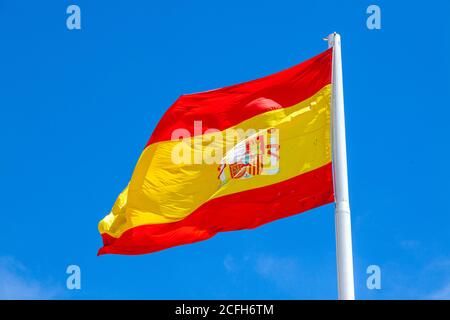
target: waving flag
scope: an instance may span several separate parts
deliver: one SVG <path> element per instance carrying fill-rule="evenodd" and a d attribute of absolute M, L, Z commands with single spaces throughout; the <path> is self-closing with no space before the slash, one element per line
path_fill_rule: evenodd
<path fill-rule="evenodd" d="M 98 224 L 104 245 L 98 254 L 144 254 L 175 246 L 208 239 L 219 232 L 253 228 L 274 220 L 297 214 L 333 201 L 333 189 L 331 159 L 330 112 L 331 90 L 332 48 L 298 65 L 270 76 L 244 83 L 206 92 L 183 95 L 171 106 L 161 119 L 141 155 L 128 185 L 116 200 L 111 212 Z"/>

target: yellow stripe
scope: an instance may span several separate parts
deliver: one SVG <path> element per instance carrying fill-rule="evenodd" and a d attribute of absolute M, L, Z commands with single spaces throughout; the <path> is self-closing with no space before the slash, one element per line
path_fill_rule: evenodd
<path fill-rule="evenodd" d="M 133 227 L 146 224 L 157 224 L 173 222 L 183 219 L 206 201 L 222 196 L 277 183 L 321 167 L 331 161 L 330 122 L 330 105 L 331 85 L 327 85 L 313 96 L 291 107 L 273 110 L 253 117 L 229 129 L 260 129 L 275 128 L 279 130 L 279 172 L 274 175 L 259 175 L 246 179 L 232 179 L 223 185 L 218 177 L 218 164 L 174 164 L 172 160 L 172 151 L 179 141 L 163 141 L 148 146 L 141 155 L 129 184 L 113 206 L 112 212 L 99 223 L 100 233 L 107 233 L 114 237 L 118 237 L 125 231 Z M 210 133 L 190 140 L 197 150 L 204 151 L 211 147 L 214 134 Z M 235 145 L 234 141 L 226 140 L 227 145 Z M 225 137 L 225 131 L 220 133 Z M 196 140 L 203 138 L 203 142 Z"/>

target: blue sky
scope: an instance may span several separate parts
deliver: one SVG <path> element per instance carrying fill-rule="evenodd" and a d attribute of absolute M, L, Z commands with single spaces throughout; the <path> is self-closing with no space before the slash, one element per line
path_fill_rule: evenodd
<path fill-rule="evenodd" d="M 382 30 L 367 30 L 366 24 L 368 1 L 170 1 L 54 1 L 24 2 L 5 0 L 0 2 L 0 27 L 2 31 L 0 57 L 0 136 L 2 148 L 0 160 L 1 227 L 0 238 L 0 298 L 116 299 L 121 298 L 151 299 L 242 298 L 269 299 L 333 299 L 337 298 L 333 206 L 329 205 L 252 230 L 220 234 L 208 241 L 141 256 L 95 256 L 101 243 L 96 224 L 110 209 L 116 197 L 126 184 L 141 151 L 160 117 L 180 94 L 207 90 L 260 77 L 299 63 L 327 49 L 323 37 L 334 31 L 342 34 L 349 171 L 349 183 L 352 211 L 356 296 L 365 299 L 391 299 L 450 298 L 450 174 L 448 170 L 450 102 L 450 28 L 448 24 L 450 2 L 443 0 L 426 5 L 408 1 L 375 1 L 382 13 Z M 69 31 L 66 27 L 66 7 L 75 3 L 81 7 L 82 30 Z M 382 273 L 382 290 L 366 289 L 366 268 L 373 264 L 380 265 Z M 81 290 L 66 290 L 66 267 L 72 263 L 81 267 Z"/>

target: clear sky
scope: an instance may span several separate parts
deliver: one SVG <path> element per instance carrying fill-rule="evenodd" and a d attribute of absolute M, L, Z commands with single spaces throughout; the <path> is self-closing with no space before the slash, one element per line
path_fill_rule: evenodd
<path fill-rule="evenodd" d="M 253 79 L 290 67 L 325 50 L 327 44 L 321 39 L 334 31 L 342 34 L 350 191 L 352 214 L 356 293 L 357 298 L 376 299 L 450 298 L 450 223 L 449 186 L 450 52 L 449 1 L 374 1 L 381 9 L 381 30 L 369 30 L 366 26 L 368 1 L 268 1 L 264 0 L 194 1 L 46 1 L 30 2 L 3 0 L 0 4 L 0 135 L 1 145 L 0 168 L 1 221 L 0 244 L 0 298 L 15 297 L 72 299 L 111 298 L 176 298 L 335 299 L 337 295 L 333 206 L 329 205 L 252 230 L 224 233 L 207 241 L 140 256 L 95 256 L 102 243 L 96 225 L 109 211 L 116 197 L 128 181 L 138 157 L 160 117 L 180 94 L 207 90 Z M 377 264 L 382 270 L 382 290 L 369 290 L 366 286 L 366 267 Z M 72 263 L 81 267 L 81 290 L 66 290 L 66 267 Z M 81 7 L 81 30 L 67 30 L 66 9 L 72 3 Z"/>

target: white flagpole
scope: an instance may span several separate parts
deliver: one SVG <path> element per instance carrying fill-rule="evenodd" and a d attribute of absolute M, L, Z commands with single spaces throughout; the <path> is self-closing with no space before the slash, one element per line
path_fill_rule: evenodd
<path fill-rule="evenodd" d="M 335 202 L 335 219 L 336 241 L 337 272 L 338 276 L 338 298 L 341 300 L 355 300 L 354 289 L 353 266 L 350 211 L 348 187 L 346 145 L 344 105 L 341 51 L 341 40 L 339 34 L 334 33 L 328 36 L 328 46 L 333 48 L 332 73 L 332 126 L 333 160 L 334 180 Z"/>

